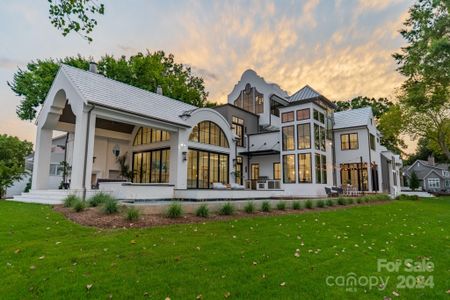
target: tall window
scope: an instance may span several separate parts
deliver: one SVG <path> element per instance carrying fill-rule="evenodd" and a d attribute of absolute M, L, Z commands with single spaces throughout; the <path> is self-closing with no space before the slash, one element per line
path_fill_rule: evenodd
<path fill-rule="evenodd" d="M 306 120 L 310 119 L 310 109 L 308 108 L 305 109 L 297 110 L 297 121 Z"/>
<path fill-rule="evenodd" d="M 244 120 L 235 116 L 233 116 L 232 119 L 232 128 L 233 132 L 237 137 L 238 135 L 239 140 L 237 141 L 237 145 L 241 147 L 244 147 Z"/>
<path fill-rule="evenodd" d="M 327 182 L 327 178 L 326 161 L 326 157 L 325 155 L 315 154 L 315 167 L 316 179 L 316 183 L 320 184 L 326 184 Z"/>
<path fill-rule="evenodd" d="M 242 156 L 237 156 L 236 159 L 235 171 L 236 171 L 235 175 L 236 183 L 241 184 L 242 186 L 243 182 L 243 160 Z"/>
<path fill-rule="evenodd" d="M 170 133 L 167 131 L 151 128 L 144 127 L 140 127 L 137 132 L 136 134 L 133 142 L 133 146 L 143 145 L 170 140 Z"/>
<path fill-rule="evenodd" d="M 374 135 L 372 134 L 370 134 L 370 145 L 371 149 L 375 151 L 376 149 L 376 139 Z"/>
<path fill-rule="evenodd" d="M 139 152 L 133 153 L 133 183 L 168 183 L 169 181 L 170 149 L 160 149 L 151 151 Z"/>
<path fill-rule="evenodd" d="M 326 132 L 325 128 L 317 124 L 314 124 L 314 141 L 315 149 L 317 150 L 326 151 Z"/>
<path fill-rule="evenodd" d="M 286 183 L 295 183 L 296 179 L 295 170 L 295 157 L 294 153 L 289 155 L 283 155 L 283 182 Z"/>
<path fill-rule="evenodd" d="M 298 182 L 301 183 L 311 183 L 312 181 L 311 166 L 312 168 L 311 161 L 311 153 L 300 153 L 302 154 L 298 154 Z"/>
<path fill-rule="evenodd" d="M 294 112 L 292 111 L 290 112 L 285 112 L 281 114 L 281 122 L 283 123 L 290 122 L 294 121 Z"/>
<path fill-rule="evenodd" d="M 310 123 L 305 123 L 307 124 L 301 124 L 297 125 L 297 143 L 298 149 L 310 149 L 311 147 L 311 134 Z"/>
<path fill-rule="evenodd" d="M 285 151 L 294 150 L 295 148 L 294 126 L 286 126 L 282 128 L 282 147 L 283 151 Z"/>
<path fill-rule="evenodd" d="M 244 90 L 239 94 L 238 98 L 234 101 L 234 105 L 252 113 L 260 114 L 264 112 L 264 95 L 258 92 L 255 87 L 251 87 L 251 85 L 247 83 Z"/>
<path fill-rule="evenodd" d="M 275 162 L 274 164 L 273 162 L 273 179 L 276 180 L 281 180 L 281 167 L 279 162 Z"/>
<path fill-rule="evenodd" d="M 251 178 L 252 180 L 256 180 L 259 179 L 260 175 L 260 168 L 258 163 L 254 163 L 252 164 L 251 165 Z"/>
<path fill-rule="evenodd" d="M 440 179 L 436 178 L 429 178 L 428 181 L 428 188 L 433 189 L 439 189 L 440 187 Z"/>
<path fill-rule="evenodd" d="M 214 152 L 189 149 L 188 154 L 188 177 L 187 182 L 188 188 L 196 188 L 200 189 L 211 188 L 213 183 L 220 182 L 227 185 L 229 181 L 228 170 L 229 156 L 226 154 L 216 153 Z"/>
<path fill-rule="evenodd" d="M 210 121 L 203 121 L 193 127 L 192 131 L 189 137 L 189 141 L 197 142 L 201 143 L 214 145 L 226 148 L 230 148 L 229 147 L 228 141 L 224 133 L 220 127 L 216 124 Z"/>
<path fill-rule="evenodd" d="M 359 148 L 358 135 L 357 133 L 351 133 L 349 134 L 341 134 L 341 150 L 355 150 Z"/>

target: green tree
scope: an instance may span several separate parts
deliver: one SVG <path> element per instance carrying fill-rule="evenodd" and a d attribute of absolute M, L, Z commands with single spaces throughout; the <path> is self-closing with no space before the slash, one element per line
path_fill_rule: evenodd
<path fill-rule="evenodd" d="M 162 87 L 164 95 L 200 107 L 210 106 L 213 104 L 207 101 L 208 93 L 205 89 L 203 78 L 193 75 L 190 67 L 175 62 L 172 54 L 167 55 L 162 51 L 151 53 L 147 51 L 144 55 L 142 52 L 128 58 L 124 56 L 117 58 L 107 55 L 101 58 L 98 64 L 99 73 L 105 76 L 149 91 L 155 92 L 158 86 Z M 16 95 L 22 97 L 21 101 L 16 111 L 19 118 L 23 120 L 31 120 L 35 118 L 37 109 L 44 101 L 59 68 L 59 64 L 62 63 L 86 70 L 89 68 L 89 61 L 93 60 L 79 56 L 73 57 L 67 57 L 63 59 L 50 59 L 33 61 L 28 64 L 25 70 L 20 69 L 15 73 L 12 81 L 7 83 Z"/>
<path fill-rule="evenodd" d="M 414 191 L 419 188 L 420 184 L 419 180 L 416 173 L 413 171 L 410 176 L 409 183 L 409 187 Z"/>
<path fill-rule="evenodd" d="M 0 199 L 4 196 L 7 188 L 11 186 L 15 181 L 22 179 L 27 172 L 25 168 L 25 159 L 32 151 L 32 144 L 29 142 L 20 140 L 16 137 L 9 136 L 1 133 L 0 138 Z"/>
<path fill-rule="evenodd" d="M 446 156 L 442 154 L 439 147 L 437 146 L 426 137 L 422 137 L 418 139 L 417 147 L 415 153 L 411 154 L 407 158 L 404 162 L 404 165 L 411 165 L 417 160 L 427 160 L 429 156 L 434 156 L 436 163 L 445 163 L 449 161 Z"/>
<path fill-rule="evenodd" d="M 409 9 L 409 18 L 404 22 L 405 28 L 400 32 L 409 45 L 402 48 L 400 52 L 393 55 L 399 65 L 398 71 L 406 77 L 406 81 L 402 84 L 400 102 L 405 118 L 405 129 L 414 137 L 424 137 L 436 143 L 446 157 L 450 160 L 450 146 L 449 142 L 450 130 L 450 36 L 449 32 L 450 24 L 449 10 L 450 4 L 449 0 L 420 0 Z"/>
<path fill-rule="evenodd" d="M 92 39 L 89 35 L 97 24 L 97 20 L 93 17 L 97 14 L 102 16 L 105 11 L 104 4 L 94 0 L 48 0 L 49 4 L 49 18 L 52 25 L 62 32 L 63 36 L 67 35 L 71 32 L 75 32 L 79 34 L 91 43 Z"/>
<path fill-rule="evenodd" d="M 359 96 L 350 100 L 342 101 L 336 101 L 335 103 L 337 106 L 337 111 L 342 111 L 366 107 L 372 107 L 373 114 L 376 119 L 380 118 L 383 114 L 389 110 L 393 103 L 386 98 L 370 98 L 363 96 Z"/>

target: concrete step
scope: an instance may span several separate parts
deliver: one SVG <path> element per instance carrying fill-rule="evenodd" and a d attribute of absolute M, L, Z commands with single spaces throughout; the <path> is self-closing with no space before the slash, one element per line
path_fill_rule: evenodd
<path fill-rule="evenodd" d="M 48 204 L 53 205 L 62 204 L 63 202 L 62 200 L 50 199 L 40 199 L 28 196 L 14 196 L 14 198 L 12 199 L 7 200 L 10 201 L 27 203 Z"/>

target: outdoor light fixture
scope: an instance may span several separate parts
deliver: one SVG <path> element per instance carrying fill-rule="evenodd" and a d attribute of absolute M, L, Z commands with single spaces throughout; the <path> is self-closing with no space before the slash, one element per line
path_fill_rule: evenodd
<path fill-rule="evenodd" d="M 187 153 L 188 152 L 184 151 L 182 153 L 182 160 L 185 161 L 187 160 Z"/>
<path fill-rule="evenodd" d="M 120 153 L 120 147 L 117 143 L 113 148 L 112 153 L 113 151 L 113 153 L 116 158 L 119 157 Z"/>

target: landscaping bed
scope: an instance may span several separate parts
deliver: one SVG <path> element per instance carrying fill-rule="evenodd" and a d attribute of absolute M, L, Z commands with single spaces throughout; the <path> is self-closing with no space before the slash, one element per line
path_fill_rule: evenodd
<path fill-rule="evenodd" d="M 127 216 L 128 206 L 118 206 L 118 212 L 106 214 L 101 206 L 93 207 L 87 207 L 80 211 L 75 210 L 73 207 L 66 207 L 63 205 L 55 205 L 53 209 L 72 221 L 85 226 L 89 226 L 114 229 L 119 228 L 139 228 L 177 224 L 181 224 L 200 223 L 213 221 L 228 220 L 249 217 L 261 217 L 294 214 L 343 209 L 356 206 L 371 205 L 377 205 L 391 203 L 386 199 L 380 200 L 376 197 L 370 196 L 367 198 L 361 197 L 360 204 L 354 197 L 349 204 L 349 198 L 333 198 L 327 199 L 279 202 L 278 205 L 272 205 L 267 201 L 249 201 L 246 207 L 253 206 L 251 211 L 242 210 L 238 210 L 233 206 L 233 202 L 227 202 L 224 206 L 230 206 L 231 212 L 224 212 L 219 211 L 209 212 L 207 208 L 206 215 L 200 216 L 200 214 L 187 213 L 183 213 L 182 208 L 177 215 L 171 217 L 168 213 L 161 214 L 146 213 L 145 208 L 133 207 L 138 211 L 137 216 L 134 220 L 130 220 Z M 180 205 L 174 202 L 172 206 Z M 365 201 L 362 199 L 373 199 Z M 170 210 L 171 206 L 167 208 Z"/>

